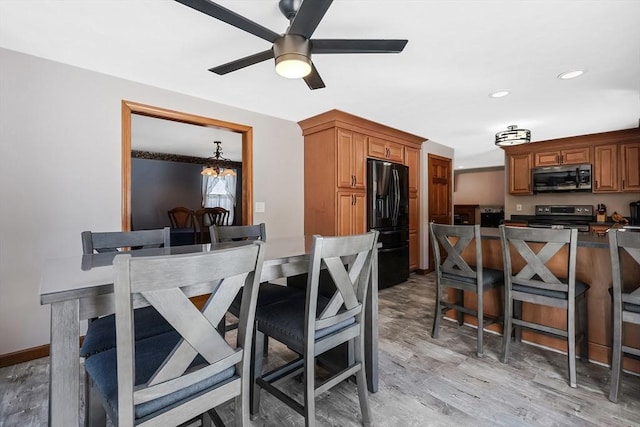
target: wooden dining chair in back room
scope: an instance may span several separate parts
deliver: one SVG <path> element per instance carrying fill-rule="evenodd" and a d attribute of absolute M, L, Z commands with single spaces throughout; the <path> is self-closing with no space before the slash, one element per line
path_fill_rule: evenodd
<path fill-rule="evenodd" d="M 569 371 L 569 386 L 576 388 L 576 342 L 581 342 L 580 356 L 583 362 L 588 361 L 587 312 L 587 292 L 590 286 L 576 279 L 577 239 L 577 229 L 549 229 L 500 226 L 500 232 L 503 255 L 505 276 L 505 318 L 501 362 L 508 363 L 512 331 L 515 327 L 515 340 L 521 341 L 521 327 L 566 340 Z M 559 308 L 566 311 L 566 330 L 524 319 L 522 315 L 522 302 Z M 561 266 L 563 270 L 558 276 L 551 271 L 554 258 L 563 248 L 567 249 L 567 261 Z"/>
<path fill-rule="evenodd" d="M 429 223 L 436 274 L 436 300 L 434 317 L 431 336 L 438 339 L 441 319 L 448 310 L 455 309 L 459 326 L 463 326 L 465 313 L 477 318 L 478 325 L 477 332 L 477 353 L 479 357 L 483 356 L 483 336 L 485 327 L 502 319 L 501 313 L 495 316 L 488 316 L 484 311 L 484 292 L 490 289 L 504 286 L 504 271 L 483 267 L 482 249 L 481 244 L 480 225 L 449 225 Z M 463 253 L 473 240 L 475 247 L 475 265 L 470 265 L 463 259 Z M 477 306 L 475 310 L 464 305 L 464 295 L 465 291 L 477 293 Z M 452 302 L 443 299 L 446 289 L 454 289 L 456 294 L 456 301 Z"/>
<path fill-rule="evenodd" d="M 172 228 L 187 230 L 191 229 L 193 234 L 192 243 L 195 244 L 197 243 L 197 222 L 194 211 L 185 207 L 176 207 L 168 211 L 169 220 Z"/>
<path fill-rule="evenodd" d="M 613 289 L 612 287 L 613 302 L 612 306 L 613 316 L 612 328 L 613 332 L 611 376 L 609 400 L 617 403 L 621 388 L 621 377 L 624 353 L 640 358 L 640 340 L 635 341 L 633 348 L 625 342 L 624 323 L 640 325 L 640 277 L 631 275 L 632 271 L 637 271 L 640 264 L 640 233 L 610 229 L 608 233 L 612 269 Z M 627 338 L 634 337 L 631 333 Z"/>

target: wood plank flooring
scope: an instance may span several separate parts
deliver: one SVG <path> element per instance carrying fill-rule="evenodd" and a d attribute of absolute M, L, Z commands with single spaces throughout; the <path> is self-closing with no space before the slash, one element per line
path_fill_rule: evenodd
<path fill-rule="evenodd" d="M 609 369 L 595 364 L 578 362 L 578 388 L 573 390 L 568 386 L 566 360 L 564 355 L 525 344 L 514 344 L 508 365 L 499 362 L 501 337 L 485 333 L 485 357 L 475 357 L 475 330 L 467 326 L 460 328 L 453 322 L 444 321 L 439 340 L 430 337 L 434 303 L 433 276 L 412 275 L 408 282 L 380 292 L 380 391 L 369 397 L 375 426 L 396 427 L 425 426 L 640 426 L 640 378 L 629 374 L 622 375 L 622 393 L 618 405 L 608 401 Z M 0 426 L 39 426 L 47 423 L 48 373 L 48 357 L 34 361 L 0 369 Z M 343 383 L 320 397 L 317 404 L 317 419 L 321 426 L 360 426 L 361 421 L 355 383 Z M 279 427 L 304 425 L 302 417 L 264 392 L 261 401 L 261 417 L 253 422 L 252 426 Z M 285 348 L 272 341 L 268 358 L 271 362 L 292 357 Z M 232 425 L 233 414 L 231 405 L 224 405 L 219 411 L 226 424 Z M 302 385 L 292 378 L 284 386 L 301 395 Z"/>

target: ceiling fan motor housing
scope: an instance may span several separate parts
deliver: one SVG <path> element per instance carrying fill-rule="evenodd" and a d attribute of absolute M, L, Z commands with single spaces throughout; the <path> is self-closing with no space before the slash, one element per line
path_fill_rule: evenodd
<path fill-rule="evenodd" d="M 273 51 L 275 60 L 276 68 L 283 63 L 287 61 L 301 61 L 308 65 L 310 72 L 311 68 L 311 44 L 308 39 L 296 34 L 288 34 L 276 39 L 273 46 Z M 302 76 L 291 77 L 294 78 L 298 78 Z"/>

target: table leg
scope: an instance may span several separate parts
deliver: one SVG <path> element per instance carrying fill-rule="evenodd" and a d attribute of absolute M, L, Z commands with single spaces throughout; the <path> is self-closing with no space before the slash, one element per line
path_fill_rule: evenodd
<path fill-rule="evenodd" d="M 372 268 L 369 284 L 365 309 L 365 365 L 368 389 L 372 393 L 378 392 L 378 251 L 374 250 Z"/>
<path fill-rule="evenodd" d="M 79 425 L 79 394 L 80 386 L 79 375 L 80 371 L 79 356 L 79 300 L 72 300 L 51 304 L 51 329 L 50 362 L 49 405 L 49 426 L 54 427 L 67 427 Z"/>

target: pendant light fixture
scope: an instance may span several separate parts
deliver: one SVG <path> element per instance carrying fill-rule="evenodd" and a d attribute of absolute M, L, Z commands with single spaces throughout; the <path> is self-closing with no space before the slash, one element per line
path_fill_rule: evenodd
<path fill-rule="evenodd" d="M 530 143 L 531 138 L 531 134 L 530 130 L 524 129 L 518 129 L 516 125 L 508 126 L 508 130 L 496 133 L 495 138 L 495 145 L 502 147 Z"/>
<path fill-rule="evenodd" d="M 222 157 L 223 152 L 221 148 L 221 141 L 214 141 L 214 144 L 216 144 L 216 149 L 213 157 L 209 158 L 207 166 L 202 170 L 201 175 L 206 176 L 210 176 L 214 177 L 219 176 L 232 176 L 236 175 L 235 171 L 230 168 L 233 162 L 229 159 Z"/>

